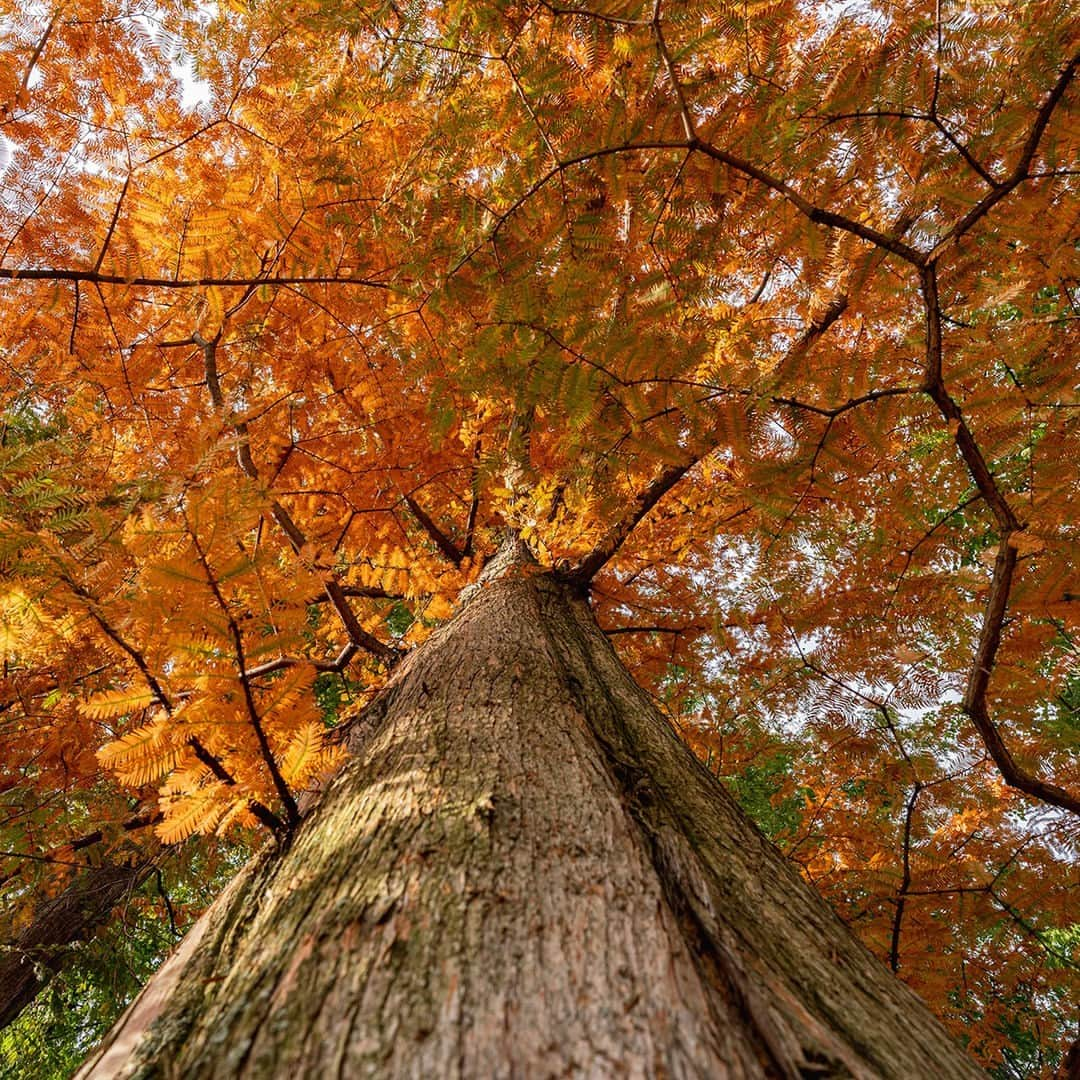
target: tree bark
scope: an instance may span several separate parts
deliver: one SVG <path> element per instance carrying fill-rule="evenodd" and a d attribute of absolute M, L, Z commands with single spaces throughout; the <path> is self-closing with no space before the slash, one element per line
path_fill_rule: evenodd
<path fill-rule="evenodd" d="M 0 1030 L 12 1023 L 48 982 L 69 961 L 73 944 L 85 940 L 108 920 L 117 904 L 142 884 L 153 869 L 150 863 L 127 865 L 107 863 L 100 866 L 81 870 L 64 890 L 38 907 L 30 924 L 0 947 Z"/>
<path fill-rule="evenodd" d="M 445 627 L 406 660 L 364 716 L 351 759 L 308 814 L 286 851 L 269 848 L 242 871 L 189 934 L 79 1073 L 81 1078 L 434 1077 L 965 1077 L 981 1076 L 920 1001 L 857 941 L 684 746 L 620 663 L 582 599 L 531 564 L 506 556 Z"/>

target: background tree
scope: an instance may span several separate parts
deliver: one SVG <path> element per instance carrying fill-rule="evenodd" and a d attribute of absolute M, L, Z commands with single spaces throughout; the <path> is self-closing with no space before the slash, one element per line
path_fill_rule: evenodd
<path fill-rule="evenodd" d="M 262 827 L 282 836 L 299 816 L 298 793 L 341 757 L 323 729 L 352 715 L 448 613 L 511 526 L 543 562 L 590 586 L 595 614 L 628 665 L 713 770 L 729 781 L 852 927 L 985 1061 L 1047 1069 L 1072 1033 L 1065 1003 L 1075 982 L 1076 641 L 1075 124 L 1076 27 L 1067 3 L 960 5 L 554 5 L 138 4 L 103 2 L 74 9 L 4 5 L 3 392 L 5 839 L 14 941 L 45 896 L 60 893 L 123 839 L 126 860 L 154 857 L 153 845 Z"/>

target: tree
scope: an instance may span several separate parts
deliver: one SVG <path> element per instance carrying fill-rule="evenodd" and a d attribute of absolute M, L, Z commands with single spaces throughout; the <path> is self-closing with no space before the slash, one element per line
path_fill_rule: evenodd
<path fill-rule="evenodd" d="M 511 546 L 495 560 L 459 616 L 394 675 L 354 749 L 352 764 L 335 780 L 288 851 L 251 864 L 208 913 L 84 1070 L 84 1076 L 189 1075 L 553 1075 L 627 1070 L 659 1075 L 920 1075 L 978 1075 L 917 999 L 864 950 L 728 800 L 627 675 L 585 609 Z"/>
<path fill-rule="evenodd" d="M 548 568 L 490 592 L 553 596 L 543 618 L 493 620 L 475 651 L 496 657 L 556 624 L 559 665 L 529 673 L 588 718 L 595 772 L 608 776 L 644 846 L 699 983 L 698 1025 L 722 997 L 747 1036 L 726 1058 L 791 1071 L 824 1061 L 911 1075 L 896 1036 L 856 1045 L 820 983 L 774 952 L 797 928 L 753 930 L 746 907 L 706 903 L 722 885 L 699 832 L 711 821 L 730 844 L 744 826 L 690 765 L 645 761 L 660 728 L 639 700 L 606 736 L 599 699 L 630 694 L 570 592 L 590 594 L 593 617 L 709 769 L 733 784 L 844 920 L 988 1062 L 1026 1040 L 1052 1056 L 1065 1040 L 1078 937 L 1067 904 L 1080 798 L 1075 774 L 1076 404 L 1070 333 L 1075 321 L 1075 41 L 1067 3 L 892 6 L 560 4 L 101 3 L 78 11 L 5 8 L 4 133 L 10 191 L 0 203 L 6 336 L 0 515 L 4 518 L 5 800 L 16 921 L 32 921 L 36 893 L 79 888 L 85 856 L 127 842 L 136 861 L 165 845 L 260 830 L 273 844 L 218 903 L 201 933 L 246 950 L 231 906 L 314 850 L 318 822 L 391 783 L 370 770 L 430 737 L 451 762 L 483 703 L 464 694 L 462 727 L 440 744 L 423 709 L 407 740 L 393 703 L 423 688 L 448 703 L 452 683 L 422 678 L 487 604 L 482 596 L 423 647 L 510 532 Z M 499 796 L 479 791 L 453 821 L 480 845 L 501 833 Z M 919 1015 L 892 983 L 851 959 L 856 984 Z M 374 732 L 341 773 L 345 731 L 353 718 Z M 804 1002 L 804 1019 L 775 1021 L 789 994 Z M 573 677 L 586 657 L 606 675 Z M 227 1012 L 249 996 L 217 996 Z"/>

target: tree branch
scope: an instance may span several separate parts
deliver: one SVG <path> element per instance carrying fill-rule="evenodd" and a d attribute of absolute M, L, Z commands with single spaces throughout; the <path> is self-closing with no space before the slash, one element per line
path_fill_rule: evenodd
<path fill-rule="evenodd" d="M 197 333 L 192 335 L 192 341 L 203 350 L 206 382 L 213 406 L 233 428 L 238 437 L 237 460 L 242 472 L 250 479 L 261 486 L 261 478 L 251 454 L 249 432 L 246 422 L 231 417 L 222 393 L 216 362 L 216 348 L 221 335 L 209 340 Z M 392 667 L 400 657 L 400 653 L 365 630 L 349 604 L 344 587 L 329 575 L 323 582 L 327 598 L 344 626 L 351 642 L 368 651 L 388 667 Z M 283 531 L 297 555 L 307 543 L 307 538 L 286 509 L 275 499 L 270 499 L 269 514 Z"/>
<path fill-rule="evenodd" d="M 115 206 L 100 250 L 93 268 L 93 274 L 98 272 L 104 260 L 118 221 L 122 206 L 128 191 L 132 173 L 129 171 L 125 179 Z"/>
<path fill-rule="evenodd" d="M 128 287 L 172 289 L 193 289 L 210 287 L 233 288 L 257 288 L 263 286 L 331 285 L 363 286 L 384 290 L 390 290 L 390 284 L 364 278 L 352 278 L 333 275 L 311 276 L 166 278 L 139 276 L 127 276 L 70 268 L 0 268 L 0 280 L 25 281 L 49 281 L 86 282 L 98 285 L 114 285 Z"/>
<path fill-rule="evenodd" d="M 1000 538 L 986 611 L 962 706 L 974 725 L 991 757 L 1007 784 L 1036 799 L 1080 814 L 1080 799 L 1057 785 L 1040 780 L 1018 766 L 989 715 L 987 691 L 1000 642 L 1018 554 L 1012 538 L 1024 528 L 1001 490 L 958 405 L 948 392 L 944 383 L 942 321 L 935 263 L 930 262 L 920 271 L 926 323 L 925 391 L 951 426 L 957 447 L 982 498 L 993 514 L 1000 534 Z"/>
<path fill-rule="evenodd" d="M 1044 133 L 1054 111 L 1080 66 L 1080 54 L 1077 54 L 1063 69 L 1039 109 L 1015 167 L 1009 177 L 995 185 L 994 189 L 987 194 L 937 242 L 927 261 L 933 260 L 937 253 L 946 243 L 959 239 L 994 207 L 1026 179 Z"/>
<path fill-rule="evenodd" d="M 28 93 L 31 76 L 53 31 L 59 11 L 51 16 L 42 35 L 37 42 L 33 50 L 20 82 L 19 94 L 20 98 Z"/>
<path fill-rule="evenodd" d="M 619 520 L 595 549 L 575 566 L 560 575 L 563 580 L 577 587 L 586 587 L 606 563 L 615 555 L 632 531 L 666 493 L 680 481 L 698 461 L 698 456 L 684 464 L 672 465 L 662 471 L 635 500 L 629 513 Z"/>
<path fill-rule="evenodd" d="M 937 115 L 929 114 L 911 110 L 880 108 L 842 113 L 829 114 L 821 117 L 822 123 L 818 126 L 817 131 L 833 124 L 854 120 L 875 119 L 893 119 L 908 120 L 928 123 L 935 127 L 939 132 L 961 156 L 973 171 L 991 187 L 998 187 L 999 181 L 972 154 L 970 150 L 947 128 Z"/>
<path fill-rule="evenodd" d="M 103 631 L 135 664 L 159 705 L 169 717 L 175 712 L 171 701 L 150 669 L 142 654 L 105 620 L 96 609 L 96 598 L 65 573 L 61 572 L 60 577 L 86 604 L 90 615 Z M 198 760 L 220 781 L 230 787 L 236 784 L 235 779 L 220 760 L 208 750 L 196 736 L 192 735 L 186 741 Z M 249 802 L 253 814 L 259 821 L 275 832 L 279 831 L 282 823 L 269 809 L 252 798 Z M 79 846 L 87 846 L 101 838 L 91 834 L 94 838 Z M 162 819 L 159 813 L 150 824 L 155 824 Z"/>
<path fill-rule="evenodd" d="M 893 922 L 889 955 L 889 967 L 895 974 L 899 968 L 899 944 L 906 901 L 912 878 L 910 862 L 912 822 L 917 800 L 923 788 L 922 783 L 916 779 L 906 806 L 904 821 L 902 859 L 903 870 L 902 879 L 897 898 Z"/>
<path fill-rule="evenodd" d="M 1009 785 L 1036 799 L 1080 814 L 1080 799 L 1059 786 L 1033 776 L 1021 768 L 1016 762 L 990 717 L 987 702 L 987 691 L 1000 643 L 1011 586 L 1019 553 L 1007 534 L 1000 542 L 981 632 L 962 705 L 963 710 L 970 717 L 998 770 Z"/>
<path fill-rule="evenodd" d="M 221 591 L 206 554 L 199 541 L 196 531 L 189 523 L 188 528 L 197 557 L 207 577 L 207 581 L 217 603 L 225 617 L 233 640 L 246 709 L 259 746 L 260 752 L 286 814 L 286 822 L 289 829 L 295 828 L 300 819 L 295 800 L 276 763 L 254 698 L 250 679 L 246 672 L 246 663 L 241 630 Z M 275 816 L 279 830 L 283 824 Z"/>
<path fill-rule="evenodd" d="M 407 493 L 402 496 L 412 514 L 445 558 L 455 566 L 460 566 L 464 556 L 453 541 L 447 536 L 424 510 L 412 495 Z"/>

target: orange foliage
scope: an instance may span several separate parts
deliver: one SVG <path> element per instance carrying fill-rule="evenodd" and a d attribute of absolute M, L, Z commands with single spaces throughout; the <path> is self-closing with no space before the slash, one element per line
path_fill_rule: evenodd
<path fill-rule="evenodd" d="M 144 0 L 19 5 L 0 0 L 0 315 L 3 788 L 6 847 L 39 857 L 96 828 L 112 843 L 132 814 L 161 809 L 161 841 L 236 827 L 290 828 L 299 790 L 336 763 L 317 686 L 344 685 L 343 720 L 438 621 L 512 526 L 545 563 L 591 586 L 597 615 L 637 677 L 664 700 L 688 739 L 723 777 L 772 776 L 761 814 L 780 813 L 777 837 L 880 957 L 911 982 L 987 1062 L 1008 1036 L 1067 993 L 1079 958 L 1069 879 L 1077 848 L 1077 556 L 1076 241 L 1076 15 L 1064 0 L 978 4 L 648 3 L 346 3 L 342 0 Z M 39 861 L 13 862 L 9 877 L 46 887 Z"/>

